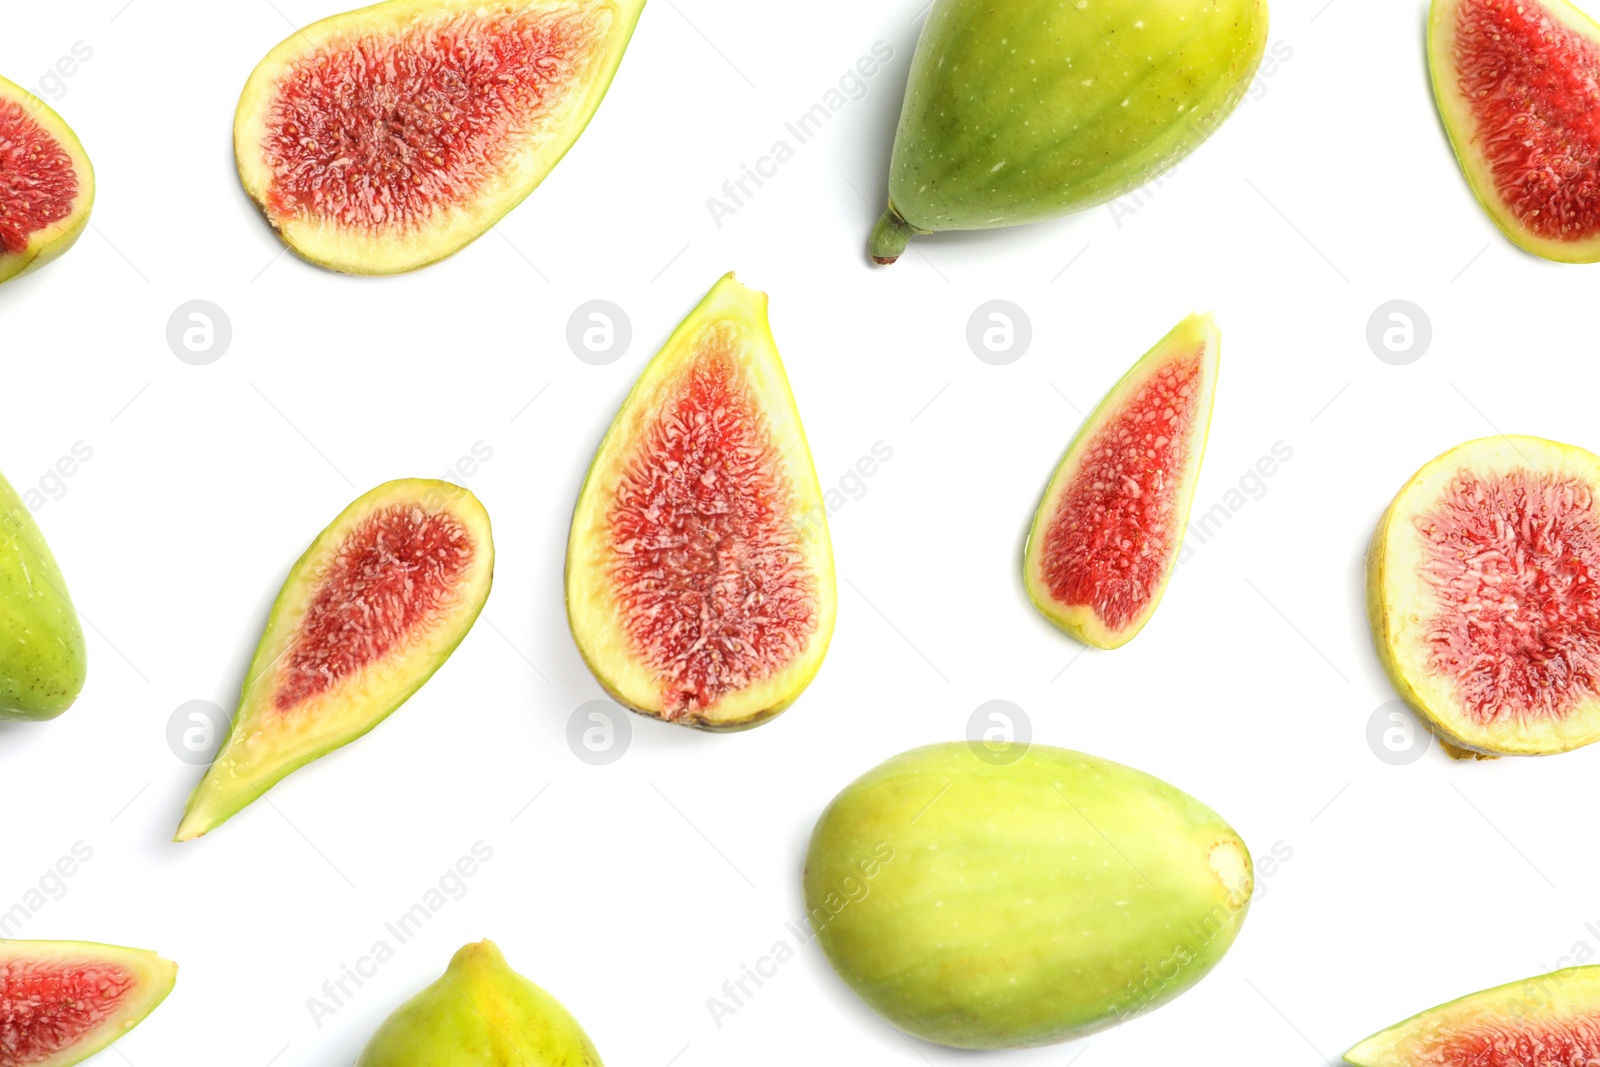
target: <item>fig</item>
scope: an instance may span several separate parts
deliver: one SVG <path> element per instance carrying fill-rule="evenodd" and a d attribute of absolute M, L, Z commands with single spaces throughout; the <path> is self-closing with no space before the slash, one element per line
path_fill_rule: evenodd
<path fill-rule="evenodd" d="M 234 125 L 235 154 L 242 185 L 289 247 L 311 263 L 351 274 L 391 274 L 414 270 L 448 257 L 482 235 L 534 190 L 577 140 L 607 94 L 645 0 L 502 0 L 490 6 L 471 0 L 388 0 L 324 19 L 289 36 L 263 59 L 244 86 Z"/>
<path fill-rule="evenodd" d="M 1191 153 L 1228 118 L 1247 90 L 1265 51 L 1268 22 L 1266 0 L 934 0 L 916 50 L 890 162 L 887 209 L 872 234 L 869 252 L 878 264 L 894 263 L 913 234 L 1005 227 L 1043 220 L 1109 202 L 1162 175 Z"/>
<path fill-rule="evenodd" d="M 0 76 L 0 283 L 37 269 L 69 250 L 87 226 L 95 191 L 94 173 L 87 155 L 73 130 L 38 96 Z"/>
<path fill-rule="evenodd" d="M 1093 756 L 1039 745 L 951 743 L 918 748 L 890 759 L 847 786 L 825 810 L 810 839 L 803 878 L 806 906 L 819 943 L 839 975 L 877 1012 L 906 1033 L 942 1045 L 976 1050 L 1036 1046 L 1079 1038 L 1156 1008 L 1191 988 L 1223 958 L 1245 920 L 1254 884 L 1251 858 L 1241 838 L 1207 806 L 1155 777 Z"/>
<path fill-rule="evenodd" d="M 189 800 L 175 840 L 191 840 L 222 824 L 296 769 L 368 733 L 407 700 L 439 669 L 468 633 L 486 601 L 492 584 L 494 551 L 488 515 L 475 496 L 465 489 L 444 481 L 409 479 L 382 484 L 351 503 L 298 559 L 278 595 L 248 671 L 230 733 Z"/>
<path fill-rule="evenodd" d="M 730 274 L 720 280 L 643 371 L 597 451 L 575 508 L 566 562 L 566 596 L 570 627 L 579 650 L 598 681 L 620 703 L 643 714 L 707 730 L 740 730 L 768 721 L 795 701 L 820 669 L 833 629 L 837 607 L 833 562 L 823 499 L 797 408 L 767 322 L 767 294 L 747 289 Z"/>
<path fill-rule="evenodd" d="M 1435 99 L 1462 171 L 1483 209 L 1509 239 L 1524 250 L 1551 260 L 1579 263 L 1600 262 L 1600 129 L 1593 120 L 1600 98 L 1600 26 L 1565 0 L 1433 0 L 1429 19 L 1428 52 Z"/>
<path fill-rule="evenodd" d="M 1600 740 L 1600 543 L 1600 457 L 1578 448 L 1524 435 L 1468 441 L 1427 463 L 1396 495 L 1374 533 L 1367 559 L 1367 607 L 1377 653 L 1397 692 L 1450 748 L 1486 756 L 1556 754 Z"/>
<path fill-rule="evenodd" d="M 61 715 L 72 705 L 86 683 L 87 657 L 85 642 L 77 614 L 57 564 L 27 505 L 0 475 L 0 721 L 45 721 Z M 0 133 L 0 151 L 5 139 Z"/>
<path fill-rule="evenodd" d="M 1473 994 L 1422 1013 L 1367 1038 L 1345 1054 L 1344 1059 L 1355 1067 L 1549 1067 L 1595 1063 L 1600 1055 L 1600 967 L 1584 965 Z"/>
<path fill-rule="evenodd" d="M 70 1067 L 106 1049 L 145 1019 L 168 996 L 176 982 L 177 966 L 149 951 L 85 942 L 0 940 L 0 1067 Z"/>
<path fill-rule="evenodd" d="M 357 1060 L 358 1067 L 602 1067 L 601 1057 L 576 1019 L 551 995 L 511 969 L 494 942 L 486 940 L 459 949 L 441 978 L 397 1009 L 380 1027 Z"/>
<path fill-rule="evenodd" d="M 1218 367 L 1220 336 L 1210 315 L 1192 315 L 1177 326 L 1127 372 L 1084 423 L 1058 466 L 1036 511 L 1024 553 L 1025 584 L 1033 604 L 1054 624 L 1083 643 L 1103 649 L 1117 648 L 1134 638 L 1154 613 L 1177 562 L 1207 441 Z"/>

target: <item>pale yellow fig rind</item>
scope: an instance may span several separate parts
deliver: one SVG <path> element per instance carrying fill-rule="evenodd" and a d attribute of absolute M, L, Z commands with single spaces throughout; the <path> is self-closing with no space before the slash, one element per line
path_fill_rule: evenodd
<path fill-rule="evenodd" d="M 62 118 L 38 96 L 0 76 L 0 97 L 14 101 L 51 136 L 57 141 L 72 160 L 79 182 L 77 194 L 70 212 L 65 218 L 30 235 L 27 246 L 20 253 L 10 254 L 0 253 L 0 283 L 32 272 L 56 259 L 72 247 L 87 227 L 95 195 L 95 176 L 91 162 L 78 137 Z"/>
<path fill-rule="evenodd" d="M 1378 657 L 1397 693 L 1447 746 L 1486 756 L 1550 755 L 1569 751 L 1600 740 L 1600 697 L 1582 701 L 1563 721 L 1539 720 L 1514 726 L 1502 723 L 1485 727 L 1462 714 L 1452 680 L 1429 669 L 1424 638 L 1431 609 L 1427 590 L 1420 580 L 1424 562 L 1423 541 L 1412 520 L 1434 506 L 1458 472 L 1467 469 L 1485 479 L 1528 468 L 1578 479 L 1596 488 L 1596 507 L 1600 509 L 1600 458 L 1578 447 L 1529 436 L 1502 436 L 1469 441 L 1435 458 L 1417 472 L 1396 495 L 1374 532 L 1367 558 L 1367 610 Z"/>
<path fill-rule="evenodd" d="M 707 331 L 728 331 L 723 345 L 738 360 L 752 394 L 759 397 L 789 492 L 805 568 L 815 577 L 816 627 L 805 650 L 788 666 L 765 679 L 671 721 L 708 730 L 739 730 L 766 722 L 790 706 L 816 676 L 826 655 L 837 615 L 836 579 L 824 501 L 800 415 L 768 323 L 766 294 L 743 286 L 730 273 L 719 281 L 642 372 L 597 451 L 579 495 L 569 536 L 565 587 L 569 622 L 576 644 L 594 676 L 612 697 L 628 708 L 653 717 L 668 718 L 658 676 L 634 650 L 610 579 L 609 516 L 623 469 L 641 435 L 651 428 L 664 400 L 671 397 Z"/>
<path fill-rule="evenodd" d="M 1191 314 L 1136 362 L 1085 421 L 1062 458 L 1037 508 L 1024 551 L 1024 581 L 1032 603 L 1048 620 L 1081 643 L 1100 649 L 1114 649 L 1129 643 L 1144 627 L 1157 609 L 1176 566 L 1206 447 L 1214 401 L 1220 351 L 1220 333 L 1211 314 Z M 1102 623 L 1090 605 L 1066 605 L 1054 599 L 1042 574 L 1042 553 L 1046 535 L 1062 497 L 1075 474 L 1085 449 L 1132 396 L 1174 355 L 1185 354 L 1200 346 L 1204 348 L 1202 382 L 1203 394 L 1197 406 L 1197 416 L 1192 423 L 1188 463 L 1179 478 L 1175 501 L 1174 525 L 1180 536 L 1176 538 L 1157 589 L 1145 611 L 1121 631 L 1113 631 Z"/>
<path fill-rule="evenodd" d="M 272 220 L 283 240 L 302 258 L 324 268 L 351 274 L 380 275 L 410 272 L 447 258 L 483 235 L 536 188 L 576 142 L 599 107 L 622 60 L 645 0 L 500 0 L 500 8 L 584 11 L 608 23 L 596 63 L 578 92 L 565 94 L 555 109 L 544 113 L 538 131 L 522 138 L 518 151 L 487 187 L 480 189 L 469 203 L 441 206 L 421 228 L 373 234 L 306 217 Z M 246 192 L 264 212 L 273 180 L 259 149 L 266 136 L 267 119 L 280 75 L 301 57 L 352 37 L 394 33 L 433 16 L 445 16 L 482 9 L 480 0 L 387 0 L 370 6 L 331 16 L 293 33 L 266 55 L 246 82 L 235 114 L 234 139 L 237 168 Z"/>
<path fill-rule="evenodd" d="M 1497 191 L 1495 180 L 1481 153 L 1473 150 L 1480 136 L 1470 103 L 1452 79 L 1455 68 L 1454 52 L 1457 39 L 1457 14 L 1463 0 L 1433 0 L 1428 21 L 1427 48 L 1434 96 L 1455 155 L 1473 193 L 1487 215 L 1511 242 L 1529 253 L 1554 261 L 1580 264 L 1600 261 L 1600 234 L 1581 241 L 1561 241 L 1540 236 L 1526 229 L 1518 218 L 1505 207 Z M 1600 24 L 1564 0 L 1529 0 L 1561 24 L 1600 45 Z"/>

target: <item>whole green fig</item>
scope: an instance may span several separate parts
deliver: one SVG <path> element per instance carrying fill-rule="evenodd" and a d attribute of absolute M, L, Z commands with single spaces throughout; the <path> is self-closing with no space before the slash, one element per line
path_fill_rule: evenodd
<path fill-rule="evenodd" d="M 894 263 L 912 234 L 1012 226 L 1067 214 L 1115 199 L 1163 174 L 1199 146 L 1242 100 L 1264 53 L 1268 20 L 1266 0 L 935 0 L 918 44 L 891 159 L 888 208 L 872 234 L 870 253 L 877 263 Z"/>
<path fill-rule="evenodd" d="M 602 1067 L 600 1056 L 579 1024 L 555 998 L 511 969 L 495 943 L 486 940 L 465 946 L 456 953 L 443 977 L 400 1007 L 378 1030 L 357 1061 L 357 1067 Z"/>

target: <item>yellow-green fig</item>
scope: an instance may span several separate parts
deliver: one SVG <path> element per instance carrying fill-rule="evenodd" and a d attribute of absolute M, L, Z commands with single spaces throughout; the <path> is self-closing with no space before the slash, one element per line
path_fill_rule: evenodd
<path fill-rule="evenodd" d="M 55 718 L 69 709 L 86 681 L 86 648 L 83 633 L 61 572 L 28 507 L 7 481 L 0 475 L 0 720 L 41 721 Z"/>
<path fill-rule="evenodd" d="M 486 939 L 459 949 L 441 978 L 400 1007 L 382 1024 L 357 1061 L 357 1067 L 602 1067 L 600 1055 L 578 1022 L 554 997 L 510 968 L 496 944 Z"/>

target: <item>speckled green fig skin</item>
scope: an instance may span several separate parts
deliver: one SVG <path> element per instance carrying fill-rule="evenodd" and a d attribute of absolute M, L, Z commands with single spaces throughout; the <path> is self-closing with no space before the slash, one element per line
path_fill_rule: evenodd
<path fill-rule="evenodd" d="M 1030 1047 L 1075 1039 L 1151 1010 L 1193 986 L 1223 957 L 1245 920 L 1252 887 L 1252 865 L 1243 841 L 1215 812 L 1178 789 L 1144 773 L 1085 754 L 1036 745 L 980 747 L 955 742 L 915 749 L 885 762 L 848 786 L 824 812 L 811 837 L 803 880 L 810 923 L 835 970 L 876 1011 L 908 1034 L 939 1044 L 974 1049 Z"/>
<path fill-rule="evenodd" d="M 910 233 L 994 228 L 1047 219 L 1110 201 L 1154 179 L 1181 161 L 1215 131 L 1242 99 L 1265 51 L 1269 18 L 1265 0 L 935 0 L 918 45 L 890 164 L 888 212 L 873 241 L 874 258 L 891 263 Z"/>
<path fill-rule="evenodd" d="M 85 683 L 87 668 L 85 640 L 65 582 L 53 556 L 28 507 L 4 477 L 0 475 L 0 721 L 44 721 L 58 717 L 72 705 Z"/>
<path fill-rule="evenodd" d="M 603 1067 L 599 1054 L 577 1021 L 555 998 L 511 969 L 496 945 L 487 939 L 464 947 L 456 953 L 443 977 L 400 1007 L 382 1024 L 356 1062 L 358 1067 Z"/>

